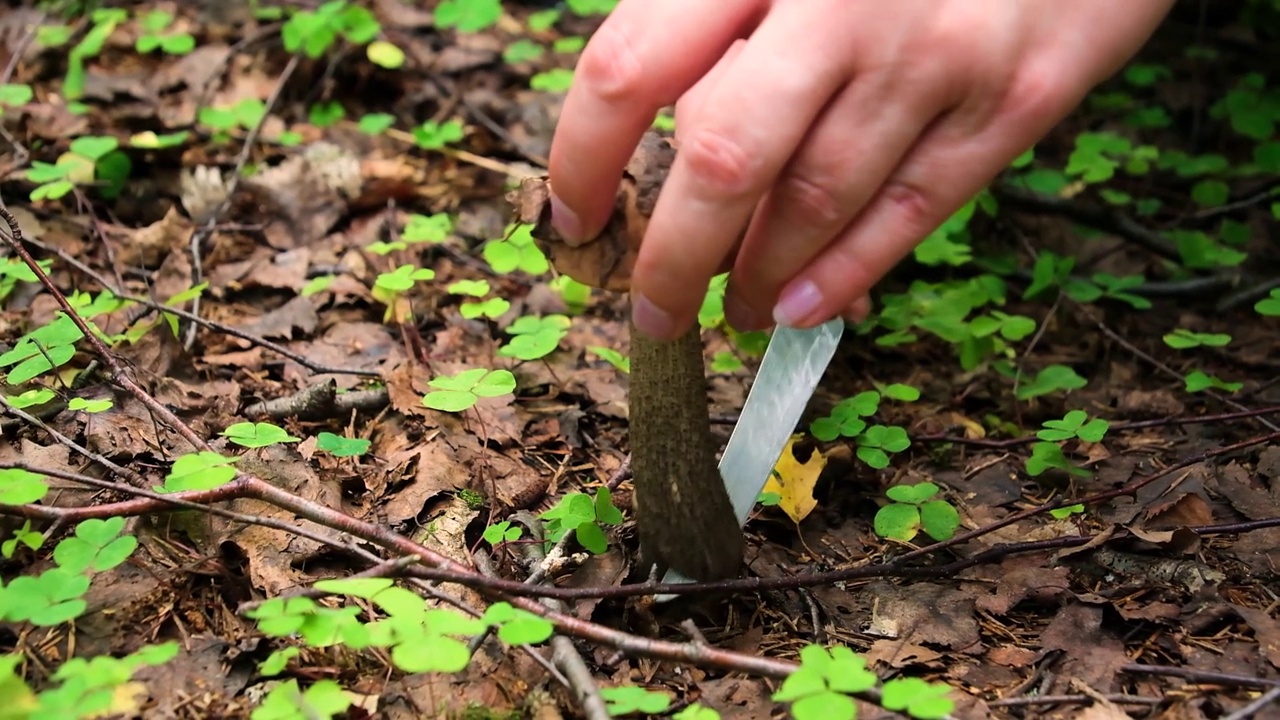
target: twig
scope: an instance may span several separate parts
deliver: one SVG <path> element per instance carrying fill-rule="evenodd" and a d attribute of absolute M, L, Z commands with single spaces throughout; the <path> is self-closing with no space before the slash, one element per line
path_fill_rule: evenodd
<path fill-rule="evenodd" d="M 1070 704 L 1089 705 L 1094 702 L 1094 698 L 1084 694 L 1067 694 L 1065 695 L 1035 695 L 1011 698 L 1006 698 L 987 702 L 987 707 L 1021 707 L 1048 704 Z M 1101 696 L 1107 701 L 1119 704 L 1142 705 L 1157 705 L 1164 701 L 1164 698 L 1131 695 L 1127 694 L 1107 694 Z"/>
<path fill-rule="evenodd" d="M 1123 215 L 1101 207 L 1085 205 L 1075 201 L 1022 190 L 1006 184 L 997 184 L 991 189 L 999 201 L 1016 209 L 1061 215 L 1075 221 L 1119 236 L 1161 257 L 1180 262 L 1181 256 L 1174 244 L 1158 233 Z"/>
<path fill-rule="evenodd" d="M 25 242 L 41 250 L 55 255 L 61 260 L 97 281 L 103 288 L 122 300 L 127 300 L 160 312 L 170 314 L 227 335 L 238 338 L 257 346 L 278 354 L 318 374 L 340 374 L 373 377 L 380 377 L 379 371 L 326 366 L 316 362 L 277 343 L 251 334 L 229 325 L 205 318 L 196 313 L 169 306 L 150 298 L 129 294 L 80 261 L 59 248 L 48 245 L 38 240 L 24 238 Z"/>
<path fill-rule="evenodd" d="M 1253 676 L 1200 670 L 1177 666 L 1162 666 L 1137 663 L 1127 663 L 1118 668 L 1122 672 L 1133 674 L 1158 675 L 1179 677 L 1193 682 L 1221 684 L 1231 686 L 1263 687 L 1270 688 L 1280 688 L 1280 680 L 1270 679 Z"/>
<path fill-rule="evenodd" d="M 1223 718 L 1223 720 L 1247 720 L 1262 710 L 1267 706 L 1280 700 L 1280 687 L 1274 687 L 1253 702 Z"/>
<path fill-rule="evenodd" d="M 225 195 L 219 204 L 207 218 L 205 227 L 194 230 L 189 245 L 192 258 L 192 270 L 195 283 L 199 283 L 203 273 L 201 252 L 205 237 L 216 228 L 218 218 L 229 208 L 243 176 L 243 171 L 252 153 L 255 143 L 286 85 L 302 59 L 301 53 L 294 53 L 265 103 L 262 115 L 247 134 L 231 174 L 230 182 Z M 184 341 L 184 349 L 189 351 L 194 343 L 197 325 L 191 325 Z M 200 296 L 192 299 L 192 313 L 199 315 Z"/>
<path fill-rule="evenodd" d="M 1094 316 L 1085 305 L 1072 300 L 1080 311 L 1091 319 L 1094 325 L 1105 335 L 1131 353 L 1170 376 L 1179 380 L 1183 380 L 1183 375 L 1134 345 L 1109 327 L 1106 323 Z M 1227 405 L 1242 411 L 1248 411 L 1248 407 L 1230 398 L 1208 389 L 1206 394 Z M 1280 427 L 1263 418 L 1258 418 L 1258 422 L 1272 431 L 1280 431 Z"/>
<path fill-rule="evenodd" d="M 1280 405 L 1225 413 L 1188 417 L 1173 417 L 1110 424 L 1108 432 L 1112 433 L 1151 428 L 1224 422 L 1280 413 Z M 938 435 L 911 435 L 912 442 L 950 443 L 994 449 L 1007 449 L 1035 442 L 1039 439 L 1034 434 L 1020 437 L 1000 439 L 973 438 L 936 434 Z"/>

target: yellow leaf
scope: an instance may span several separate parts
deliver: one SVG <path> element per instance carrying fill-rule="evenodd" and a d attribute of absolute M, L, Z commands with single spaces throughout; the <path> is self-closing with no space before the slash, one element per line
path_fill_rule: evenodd
<path fill-rule="evenodd" d="M 795 441 L 803 436 L 798 434 L 792 436 L 785 447 L 763 492 L 777 493 L 781 498 L 778 505 L 797 525 L 817 506 L 813 494 L 818 479 L 828 459 L 819 451 L 815 449 L 807 463 L 802 464 L 794 457 L 793 448 Z"/>

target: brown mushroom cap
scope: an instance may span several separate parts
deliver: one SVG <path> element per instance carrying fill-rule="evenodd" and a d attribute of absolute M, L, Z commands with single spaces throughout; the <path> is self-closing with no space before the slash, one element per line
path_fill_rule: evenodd
<path fill-rule="evenodd" d="M 550 183 L 547 177 L 526 178 L 507 198 L 516 208 L 519 222 L 533 224 L 532 235 L 557 271 L 591 287 L 618 292 L 629 292 L 632 272 L 641 243 L 661 187 L 675 155 L 671 142 L 650 131 L 644 137 L 626 168 L 618 190 L 614 212 L 606 228 L 593 239 L 577 243 L 566 242 L 551 226 Z"/>

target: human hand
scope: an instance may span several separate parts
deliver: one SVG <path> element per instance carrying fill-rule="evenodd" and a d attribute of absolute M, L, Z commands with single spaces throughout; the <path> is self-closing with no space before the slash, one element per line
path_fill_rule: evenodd
<path fill-rule="evenodd" d="M 622 168 L 659 109 L 676 102 L 677 156 L 649 224 L 631 279 L 635 325 L 650 336 L 671 340 L 692 325 L 711 276 L 731 269 L 725 301 L 727 319 L 738 330 L 764 329 L 775 323 L 808 328 L 840 314 L 856 318 L 868 313 L 868 290 L 913 248 L 1075 107 L 1088 91 L 1127 62 L 1171 8 L 1174 0 L 1024 0 L 1012 3 L 949 0 L 622 0 L 587 44 L 565 101 L 550 157 L 553 221 L 567 239 L 593 237 L 608 220 Z"/>

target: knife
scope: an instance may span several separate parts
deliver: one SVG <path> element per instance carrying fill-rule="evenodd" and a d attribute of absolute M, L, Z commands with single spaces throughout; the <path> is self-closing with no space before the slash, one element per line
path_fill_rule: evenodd
<path fill-rule="evenodd" d="M 806 329 L 778 326 L 771 337 L 756 377 L 718 465 L 721 477 L 730 499 L 739 525 L 743 526 L 834 355 L 844 330 L 844 318 L 837 317 L 821 325 Z M 662 579 L 663 583 L 675 584 L 692 582 L 676 571 L 670 569 Z M 658 595 L 655 599 L 660 602 L 672 599 L 676 595 Z"/>

